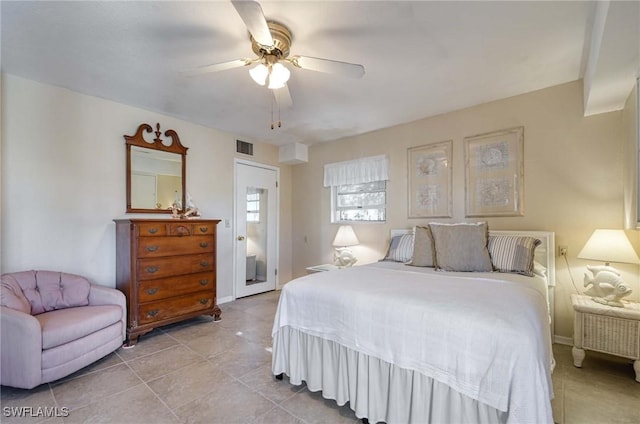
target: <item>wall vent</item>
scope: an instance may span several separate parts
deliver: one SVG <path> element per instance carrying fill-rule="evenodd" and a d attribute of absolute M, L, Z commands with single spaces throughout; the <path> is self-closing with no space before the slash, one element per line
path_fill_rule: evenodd
<path fill-rule="evenodd" d="M 236 140 L 237 144 L 237 152 L 240 153 L 253 156 L 253 144 L 239 140 Z"/>

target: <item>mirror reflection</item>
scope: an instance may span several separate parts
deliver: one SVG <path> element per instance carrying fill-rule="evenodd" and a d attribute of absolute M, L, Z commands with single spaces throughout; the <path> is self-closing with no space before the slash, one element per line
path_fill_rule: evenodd
<path fill-rule="evenodd" d="M 182 210 L 182 155 L 175 153 L 154 150 L 135 146 L 131 146 L 131 207 L 138 209 L 170 209 L 174 203 Z"/>

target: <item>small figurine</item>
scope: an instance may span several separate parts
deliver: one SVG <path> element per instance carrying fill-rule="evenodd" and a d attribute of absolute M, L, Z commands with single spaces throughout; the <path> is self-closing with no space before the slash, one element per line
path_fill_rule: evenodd
<path fill-rule="evenodd" d="M 186 204 L 187 208 L 184 214 L 184 217 L 190 219 L 199 218 L 200 216 L 199 210 L 196 206 L 189 192 L 187 192 L 186 195 Z"/>
<path fill-rule="evenodd" d="M 584 287 L 591 286 L 585 292 L 585 294 L 592 296 L 592 300 L 599 303 L 615 307 L 625 307 L 621 301 L 622 298 L 631 294 L 632 290 L 623 282 L 619 272 L 615 268 L 608 266 L 587 266 L 588 271 L 592 273 L 592 277 L 585 273 L 584 278 Z"/>
<path fill-rule="evenodd" d="M 172 212 L 172 218 L 174 219 L 178 219 L 180 218 L 179 213 L 180 210 L 177 203 L 175 202 L 171 205 L 170 209 Z"/>
<path fill-rule="evenodd" d="M 336 249 L 336 251 L 334 254 L 334 264 L 339 267 L 342 268 L 346 267 L 350 267 L 356 263 L 357 259 L 352 253 L 349 249 Z"/>

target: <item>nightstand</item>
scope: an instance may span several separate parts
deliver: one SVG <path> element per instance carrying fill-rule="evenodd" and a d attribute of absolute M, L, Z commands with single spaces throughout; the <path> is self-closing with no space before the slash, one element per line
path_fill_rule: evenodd
<path fill-rule="evenodd" d="M 627 358 L 634 360 L 634 368 L 636 376 L 636 381 L 640 382 L 640 303 L 625 302 L 625 308 L 613 307 L 594 302 L 589 296 L 572 294 L 571 298 L 574 311 L 574 346 L 572 350 L 574 365 L 580 368 L 585 357 L 585 350 L 591 350 Z"/>
<path fill-rule="evenodd" d="M 314 273 L 327 271 L 331 271 L 341 269 L 339 267 L 332 264 L 322 264 L 320 265 L 319 265 L 308 267 L 306 269 L 308 273 Z"/>

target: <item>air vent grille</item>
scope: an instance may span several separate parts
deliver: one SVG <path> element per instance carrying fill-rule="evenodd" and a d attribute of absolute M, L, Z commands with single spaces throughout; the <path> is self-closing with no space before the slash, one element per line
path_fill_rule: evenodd
<path fill-rule="evenodd" d="M 253 156 L 253 144 L 239 140 L 236 140 L 237 144 L 237 152 L 240 153 Z"/>

